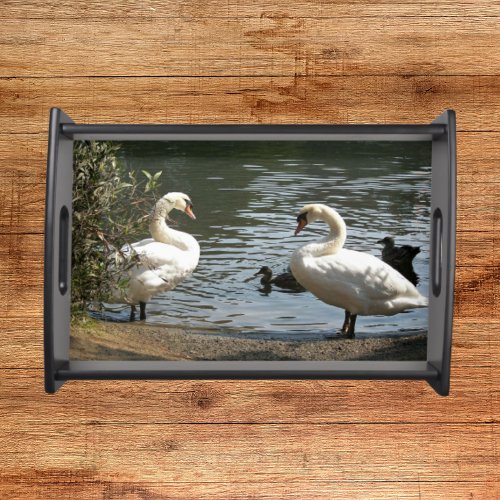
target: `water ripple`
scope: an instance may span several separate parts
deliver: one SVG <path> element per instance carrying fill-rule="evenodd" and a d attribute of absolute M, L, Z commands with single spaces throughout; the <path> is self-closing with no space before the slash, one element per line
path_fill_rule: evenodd
<path fill-rule="evenodd" d="M 293 237 L 298 210 L 306 203 L 322 202 L 335 207 L 344 218 L 348 227 L 346 247 L 380 256 L 379 239 L 391 234 L 401 244 L 421 245 L 422 250 L 415 260 L 415 269 L 420 277 L 419 290 L 426 295 L 428 290 L 430 195 L 430 147 L 424 143 L 177 143 L 125 143 L 122 148 L 123 161 L 132 169 L 162 170 L 162 191 L 181 191 L 191 194 L 198 220 L 193 221 L 176 214 L 180 229 L 196 235 L 202 249 L 198 269 L 173 291 L 157 297 L 148 305 L 148 322 L 198 327 L 279 336 L 318 335 L 339 329 L 345 314 L 339 309 L 325 305 L 309 293 L 281 293 L 277 288 L 266 294 L 260 290 L 259 278 L 252 276 L 263 264 L 278 272 L 286 272 L 293 249 L 325 234 L 326 226 L 319 223 L 311 225 L 298 237 Z M 360 317 L 356 326 L 361 336 L 385 335 L 427 329 L 427 309 L 420 309 L 391 317 Z"/>

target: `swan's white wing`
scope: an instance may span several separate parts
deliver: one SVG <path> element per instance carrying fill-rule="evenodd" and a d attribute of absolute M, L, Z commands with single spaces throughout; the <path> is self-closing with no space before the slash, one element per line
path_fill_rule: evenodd
<path fill-rule="evenodd" d="M 121 250 L 114 253 L 113 252 L 112 259 L 116 260 L 116 264 L 129 264 L 128 260 L 134 256 L 140 254 L 145 247 L 150 244 L 155 242 L 155 240 L 151 238 L 147 238 L 135 243 L 123 245 L 120 249 Z"/>
<path fill-rule="evenodd" d="M 151 294 L 153 294 L 158 291 L 168 290 L 174 287 L 176 283 L 172 281 L 172 276 L 165 273 L 163 277 L 162 274 L 159 270 L 151 270 L 141 267 L 137 273 L 135 273 L 134 278 L 129 285 L 132 287 L 139 286 Z"/>
<path fill-rule="evenodd" d="M 138 249 L 143 247 L 151 243 L 153 243 L 156 241 L 152 238 L 147 238 L 142 240 L 141 240 L 138 242 L 133 243 L 130 245 L 124 245 L 124 247 L 122 247 L 122 251 L 124 249 L 128 249 L 131 247 L 135 249 Z"/>
<path fill-rule="evenodd" d="M 152 288 L 156 286 L 164 291 L 174 287 L 188 276 L 193 271 L 197 264 L 197 259 L 193 259 L 192 255 L 171 245 L 157 242 L 153 242 L 135 249 L 140 259 L 139 273 L 135 273 L 137 278 L 146 280 L 144 284 L 147 288 Z M 158 281 L 158 278 L 163 282 L 162 286 Z"/>
<path fill-rule="evenodd" d="M 145 247 L 150 244 L 155 242 L 155 240 L 151 238 L 147 238 L 135 243 L 129 244 L 125 244 L 120 250 L 120 254 L 121 254 L 126 257 L 132 256 L 132 252 L 138 253 Z"/>
<path fill-rule="evenodd" d="M 379 259 L 369 254 L 342 249 L 335 254 L 320 257 L 302 256 L 300 263 L 292 268 L 299 283 L 323 301 L 329 304 L 360 314 L 393 314 L 412 307 L 421 307 L 425 306 L 425 300 L 413 285 L 395 270 Z"/>
<path fill-rule="evenodd" d="M 318 269 L 317 278 L 325 286 L 341 286 L 350 288 L 366 300 L 389 300 L 401 295 L 420 296 L 414 286 L 396 270 L 376 257 L 369 254 L 343 249 L 333 255 L 313 259 Z"/>
<path fill-rule="evenodd" d="M 170 245 L 154 241 L 148 244 L 139 246 L 134 246 L 133 249 L 139 257 L 141 263 L 147 267 L 152 269 L 167 266 L 174 268 L 183 267 L 186 260 L 186 253 L 171 245 Z"/>
<path fill-rule="evenodd" d="M 131 245 L 125 245 L 120 249 L 121 254 L 126 258 L 132 257 L 136 255 L 140 264 L 147 269 L 158 269 L 164 267 L 166 273 L 169 267 L 172 271 L 189 266 L 193 266 L 192 258 L 189 258 L 185 252 L 172 245 L 158 242 L 152 239 L 146 239 Z"/>
<path fill-rule="evenodd" d="M 130 280 L 127 292 L 127 298 L 132 304 L 139 301 L 148 302 L 155 294 L 171 290 L 192 273 L 197 264 L 197 260 L 192 255 L 173 246 L 151 240 L 144 240 L 130 246 L 124 246 L 121 251 L 127 256 L 132 255 L 133 251 L 138 258 L 138 262 L 129 269 Z"/>

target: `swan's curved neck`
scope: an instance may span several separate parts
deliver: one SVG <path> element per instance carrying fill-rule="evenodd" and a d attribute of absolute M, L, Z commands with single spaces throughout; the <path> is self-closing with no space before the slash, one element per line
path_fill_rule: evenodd
<path fill-rule="evenodd" d="M 157 205 L 153 211 L 150 221 L 149 227 L 152 238 L 156 241 L 163 243 L 172 245 L 182 250 L 189 251 L 191 250 L 192 237 L 186 233 L 172 229 L 167 225 L 165 220 L 168 214 L 174 208 L 171 206 L 159 206 Z"/>
<path fill-rule="evenodd" d="M 317 220 L 322 220 L 329 225 L 330 231 L 327 236 L 316 242 L 306 245 L 308 253 L 315 256 L 331 255 L 337 253 L 343 246 L 345 242 L 347 234 L 346 229 L 346 224 L 340 215 L 334 210 L 328 207 L 323 207 L 320 213 L 316 217 Z"/>

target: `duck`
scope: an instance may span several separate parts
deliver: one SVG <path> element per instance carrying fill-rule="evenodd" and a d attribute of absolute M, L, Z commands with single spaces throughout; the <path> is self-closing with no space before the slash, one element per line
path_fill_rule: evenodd
<path fill-rule="evenodd" d="M 287 289 L 299 292 L 305 291 L 304 287 L 299 284 L 291 272 L 285 272 L 273 277 L 273 273 L 271 269 L 267 266 L 263 266 L 254 276 L 262 275 L 260 282 L 264 287 L 275 285 L 283 289 Z"/>
<path fill-rule="evenodd" d="M 420 247 L 416 247 L 408 245 L 395 246 L 394 238 L 387 236 L 376 242 L 384 245 L 382 252 L 382 260 L 390 265 L 399 272 L 407 279 L 416 286 L 419 281 L 418 275 L 414 271 L 412 262 L 416 255 L 420 253 Z"/>
<path fill-rule="evenodd" d="M 184 213 L 192 219 L 196 219 L 193 210 L 193 205 L 189 196 L 179 192 L 171 192 L 158 199 L 151 213 L 149 227 L 151 237 L 122 247 L 117 258 L 118 263 L 127 264 L 124 278 L 128 281 L 125 290 L 115 290 L 114 299 L 118 301 L 124 301 L 131 306 L 130 321 L 135 320 L 136 306 L 140 306 L 140 320 L 146 320 L 146 304 L 155 296 L 173 289 L 193 273 L 198 264 L 200 253 L 200 246 L 194 237 L 188 233 L 173 229 L 167 225 L 169 213 L 175 209 Z"/>
<path fill-rule="evenodd" d="M 343 248 L 347 237 L 346 223 L 336 210 L 324 204 L 317 203 L 305 205 L 300 211 L 297 217 L 296 237 L 307 225 L 317 221 L 324 221 L 329 227 L 329 234 L 318 241 L 306 244 L 296 249 L 292 254 L 290 262 L 291 271 L 301 285 L 325 303 L 345 310 L 345 318 L 340 332 L 350 338 L 355 337 L 355 323 L 358 315 L 393 315 L 410 309 L 428 307 L 428 299 L 419 293 L 413 284 L 388 264 L 370 254 Z"/>

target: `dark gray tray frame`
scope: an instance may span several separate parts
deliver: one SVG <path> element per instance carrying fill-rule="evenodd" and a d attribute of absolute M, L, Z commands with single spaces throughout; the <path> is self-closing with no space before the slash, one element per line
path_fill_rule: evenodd
<path fill-rule="evenodd" d="M 438 394 L 445 396 L 449 394 L 455 260 L 456 189 L 456 128 L 454 111 L 448 109 L 429 125 L 77 125 L 59 108 L 52 108 L 50 114 L 46 201 L 44 289 L 44 328 L 45 388 L 48 393 L 54 393 L 66 380 L 87 379 L 415 379 L 426 380 Z M 61 224 L 59 215 L 64 205 L 69 211 L 68 225 L 71 229 L 71 206 L 73 157 L 73 141 L 82 139 L 121 140 L 425 140 L 432 141 L 432 210 L 430 276 L 432 285 L 429 300 L 429 323 L 426 361 L 71 361 L 69 357 L 70 315 L 71 231 L 65 246 L 60 241 Z M 70 255 L 59 256 L 61 248 Z M 442 215 L 439 222 L 436 213 Z"/>

